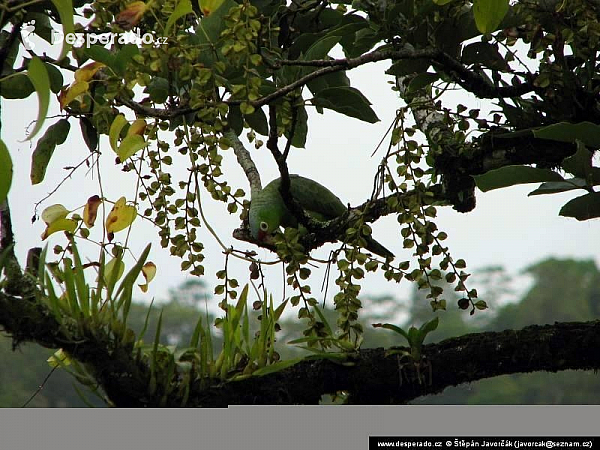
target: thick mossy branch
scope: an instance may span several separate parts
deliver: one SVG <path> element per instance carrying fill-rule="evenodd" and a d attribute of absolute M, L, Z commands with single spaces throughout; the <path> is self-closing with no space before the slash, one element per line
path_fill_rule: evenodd
<path fill-rule="evenodd" d="M 530 326 L 518 331 L 511 330 L 471 334 L 424 346 L 424 358 L 418 365 L 397 355 L 386 356 L 386 351 L 382 348 L 363 350 L 346 361 L 354 363 L 350 367 L 325 359 L 305 361 L 281 372 L 214 387 L 197 393 L 193 401 L 205 407 L 224 407 L 231 404 L 316 404 L 323 394 L 332 394 L 342 390 L 349 392 L 351 404 L 402 404 L 422 396 L 439 393 L 448 387 L 506 374 L 546 371 L 553 372 L 568 370 L 598 370 L 600 366 L 600 352 L 596 351 L 600 343 L 600 321 L 584 323 L 557 323 L 553 325 Z"/>
<path fill-rule="evenodd" d="M 82 326 L 82 321 L 77 322 L 70 318 L 65 317 L 62 324 L 56 320 L 49 309 L 33 297 L 29 298 L 14 297 L 0 292 L 0 326 L 12 336 L 15 347 L 24 342 L 33 342 L 47 348 L 61 348 L 69 355 L 85 365 L 114 404 L 123 407 L 138 407 L 152 404 L 148 394 L 150 370 L 146 364 L 136 361 L 132 345 L 116 345 L 114 336 L 110 337 L 102 327 Z"/>
<path fill-rule="evenodd" d="M 401 404 L 425 395 L 439 393 L 447 387 L 506 374 L 545 371 L 555 372 L 565 370 L 596 370 L 600 368 L 600 321 L 583 323 L 559 323 L 541 326 L 535 325 L 517 331 L 511 330 L 471 334 L 424 346 L 423 351 L 424 358 L 417 364 L 398 355 L 387 355 L 385 349 L 367 349 L 347 356 L 344 365 L 325 359 L 303 361 L 288 369 L 261 377 L 253 377 L 241 381 L 216 384 L 206 390 L 199 381 L 191 385 L 186 406 L 207 407 L 224 407 L 234 404 L 317 404 L 323 394 L 347 391 L 353 404 Z M 149 394 L 151 371 L 148 365 L 137 361 L 132 346 L 115 346 L 114 341 L 104 332 L 98 329 L 83 331 L 73 321 L 71 333 L 66 323 L 59 324 L 45 306 L 34 299 L 19 298 L 0 293 L 0 325 L 12 335 L 16 343 L 32 341 L 49 348 L 62 348 L 70 355 L 86 365 L 115 405 L 125 407 L 182 406 L 182 398 L 176 394 L 166 397 L 157 392 L 154 396 Z"/>

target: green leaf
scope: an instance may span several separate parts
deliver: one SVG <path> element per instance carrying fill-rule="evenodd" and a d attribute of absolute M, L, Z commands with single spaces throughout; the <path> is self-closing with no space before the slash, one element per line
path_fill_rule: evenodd
<path fill-rule="evenodd" d="M 433 0 L 434 3 L 441 6 L 452 2 L 456 0 Z"/>
<path fill-rule="evenodd" d="M 95 61 L 105 64 L 107 67 L 114 68 L 116 55 L 112 52 L 105 48 L 101 45 L 93 45 L 89 47 L 84 47 L 83 51 L 86 56 Z"/>
<path fill-rule="evenodd" d="M 327 108 L 351 117 L 370 123 L 374 123 L 380 120 L 370 106 L 371 104 L 361 92 L 354 88 L 350 87 L 334 87 L 324 89 L 317 94 L 313 99 L 313 104 L 320 107 Z"/>
<path fill-rule="evenodd" d="M 462 64 L 481 64 L 492 69 L 503 70 L 510 69 L 508 64 L 499 52 L 497 44 L 491 44 L 487 42 L 476 42 L 466 46 L 462 52 Z"/>
<path fill-rule="evenodd" d="M 192 6 L 190 0 L 179 0 L 175 9 L 171 14 L 168 20 L 166 25 L 164 35 L 168 36 L 171 28 L 175 23 L 178 19 L 189 14 L 193 12 Z"/>
<path fill-rule="evenodd" d="M 147 87 L 146 92 L 148 93 L 151 100 L 156 103 L 163 103 L 167 100 L 169 92 L 169 84 L 167 79 L 160 77 L 154 77 Z"/>
<path fill-rule="evenodd" d="M 89 150 L 93 151 L 97 148 L 98 144 L 98 133 L 95 127 L 91 121 L 86 117 L 81 117 L 79 122 L 83 138 Z"/>
<path fill-rule="evenodd" d="M 127 124 L 127 120 L 125 119 L 124 115 L 120 114 L 115 117 L 112 123 L 109 132 L 109 140 L 111 147 L 113 151 L 118 152 L 118 139 L 123 128 Z"/>
<path fill-rule="evenodd" d="M 591 122 L 585 121 L 574 124 L 565 122 L 553 124 L 533 131 L 534 136 L 537 138 L 553 140 L 563 142 L 569 142 L 574 143 L 578 140 L 584 143 L 587 147 L 600 148 L 600 126 Z"/>
<path fill-rule="evenodd" d="M 39 36 L 43 39 L 50 44 L 53 44 L 53 29 L 48 16 L 44 14 L 40 13 L 33 12 L 29 12 L 25 18 L 28 23 L 30 19 L 34 24 L 34 33 Z"/>
<path fill-rule="evenodd" d="M 26 141 L 31 140 L 40 130 L 44 122 L 48 110 L 50 90 L 50 83 L 48 74 L 44 64 L 38 57 L 34 57 L 29 63 L 27 74 L 36 91 L 38 98 L 38 115 L 34 129 L 27 138 Z"/>
<path fill-rule="evenodd" d="M 6 146 L 2 140 L 0 140 L 0 206 L 6 199 L 11 185 L 13 173 L 13 168 L 12 161 L 10 155 Z"/>
<path fill-rule="evenodd" d="M 262 108 L 257 108 L 253 113 L 245 115 L 244 118 L 250 127 L 258 133 L 262 135 L 267 136 L 269 132 L 267 122 L 267 118 Z"/>
<path fill-rule="evenodd" d="M 537 189 L 529 193 L 528 196 L 529 196 L 560 193 L 576 189 L 580 189 L 587 186 L 586 180 L 579 178 L 573 178 L 562 181 L 542 183 Z"/>
<path fill-rule="evenodd" d="M 23 99 L 28 97 L 35 89 L 32 83 L 26 74 L 22 73 L 16 73 L 5 78 L 0 84 L 0 96 L 7 99 Z"/>
<path fill-rule="evenodd" d="M 426 72 L 425 73 L 421 73 L 415 76 L 410 82 L 408 88 L 408 92 L 414 92 L 432 84 L 440 78 L 439 74 Z"/>
<path fill-rule="evenodd" d="M 577 150 L 575 154 L 562 160 L 561 166 L 565 171 L 577 177 L 585 179 L 589 183 L 591 184 L 593 167 L 592 164 L 592 152 L 586 148 L 587 147 L 579 139 L 577 142 Z"/>
<path fill-rule="evenodd" d="M 295 358 L 293 359 L 279 361 L 261 368 L 253 372 L 253 375 L 258 376 L 262 376 L 281 371 L 290 367 L 296 364 L 305 358 Z"/>
<path fill-rule="evenodd" d="M 576 198 L 566 203 L 560 210 L 559 215 L 567 217 L 573 217 L 580 221 L 600 217 L 600 192 L 594 192 Z"/>
<path fill-rule="evenodd" d="M 501 23 L 509 9 L 509 0 L 474 0 L 473 11 L 477 28 L 483 34 L 487 34 L 496 30 Z"/>
<path fill-rule="evenodd" d="M 543 169 L 526 166 L 506 166 L 501 168 L 489 171 L 484 174 L 473 176 L 478 187 L 483 193 L 494 189 L 503 188 L 519 184 L 533 183 L 551 181 L 564 181 L 563 177 L 557 173 L 549 169 Z"/>
<path fill-rule="evenodd" d="M 57 67 L 53 65 L 48 63 L 44 63 L 49 77 L 50 83 L 50 88 L 53 93 L 58 93 L 62 89 L 63 85 L 63 77 L 61 71 Z"/>
<path fill-rule="evenodd" d="M 386 74 L 397 76 L 402 76 L 410 74 L 416 74 L 424 72 L 431 66 L 431 62 L 427 59 L 413 59 L 409 60 L 401 60 L 393 63 L 390 67 L 386 72 Z"/>
<path fill-rule="evenodd" d="M 127 44 L 122 47 L 117 54 L 114 61 L 114 64 L 111 68 L 119 75 L 124 75 L 128 64 L 132 61 L 134 56 L 139 54 L 139 49 L 137 45 L 133 44 Z"/>
<path fill-rule="evenodd" d="M 350 81 L 347 76 L 345 71 L 338 71 L 319 77 L 308 82 L 307 86 L 313 95 L 315 95 L 324 89 L 334 87 L 346 87 L 350 86 Z"/>
<path fill-rule="evenodd" d="M 239 106 L 235 105 L 230 105 L 227 117 L 227 120 L 229 124 L 231 129 L 235 132 L 236 136 L 239 136 L 243 130 L 243 120 L 241 112 Z"/>
<path fill-rule="evenodd" d="M 308 129 L 308 117 L 305 106 L 301 106 L 297 108 L 296 124 L 292 141 L 292 145 L 297 148 L 303 148 L 305 147 Z M 286 132 L 286 137 L 289 138 L 289 132 Z"/>
<path fill-rule="evenodd" d="M 124 162 L 130 157 L 138 151 L 146 146 L 146 143 L 143 137 L 139 135 L 131 135 L 125 137 L 121 143 L 118 149 L 117 153 L 121 162 Z"/>
<path fill-rule="evenodd" d="M 384 39 L 381 33 L 377 33 L 370 28 L 365 28 L 360 30 L 356 33 L 356 37 L 352 44 L 349 44 L 343 41 L 344 47 L 343 46 L 346 57 L 351 58 L 357 57 L 367 52 Z"/>
<path fill-rule="evenodd" d="M 74 32 L 74 11 L 73 7 L 72 0 L 52 0 L 53 5 L 55 6 L 58 11 L 61 23 L 63 28 L 62 35 L 66 37 L 69 34 Z M 65 38 L 63 40 L 62 47 L 60 55 L 57 60 L 58 61 L 62 60 L 66 56 L 67 52 L 71 49 L 72 45 L 67 43 Z"/>
<path fill-rule="evenodd" d="M 202 46 L 208 44 L 213 44 L 208 47 L 213 47 L 217 42 L 222 31 L 225 29 L 226 25 L 224 20 L 224 16 L 227 15 L 230 9 L 237 6 L 237 3 L 233 0 L 226 0 L 217 10 L 212 12 L 210 15 L 202 17 L 198 26 L 196 29 L 196 35 L 198 38 L 198 44 Z M 209 48 L 204 48 L 204 50 L 210 53 Z"/>
<path fill-rule="evenodd" d="M 43 136 L 39 140 L 32 154 L 32 159 L 30 175 L 31 183 L 34 185 L 40 183 L 44 179 L 47 167 L 57 145 L 62 144 L 66 139 L 70 130 L 70 125 L 67 119 L 62 119 L 49 127 Z"/>
<path fill-rule="evenodd" d="M 342 36 L 326 36 L 323 38 L 318 40 L 310 46 L 306 52 L 301 59 L 303 61 L 327 59 L 327 55 L 331 50 L 340 40 Z M 313 67 L 303 67 L 300 72 L 301 76 L 305 75 L 315 70 Z"/>

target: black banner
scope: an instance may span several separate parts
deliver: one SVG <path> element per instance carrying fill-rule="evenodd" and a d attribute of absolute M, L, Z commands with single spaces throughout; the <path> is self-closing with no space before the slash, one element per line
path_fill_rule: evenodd
<path fill-rule="evenodd" d="M 530 449 L 547 450 L 557 448 L 568 448 L 593 449 L 600 445 L 600 437 L 545 437 L 539 436 L 533 437 L 529 436 L 523 437 L 514 436 L 510 437 L 505 436 L 485 437 L 423 437 L 389 436 L 369 436 L 369 450 L 394 449 L 436 449 L 441 450 L 456 449 L 454 450 L 504 448 L 509 450 Z"/>

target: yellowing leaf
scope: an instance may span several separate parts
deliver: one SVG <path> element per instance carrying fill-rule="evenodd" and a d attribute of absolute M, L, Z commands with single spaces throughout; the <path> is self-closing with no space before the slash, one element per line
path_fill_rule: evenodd
<path fill-rule="evenodd" d="M 59 96 L 59 101 L 61 110 L 63 109 L 74 100 L 89 90 L 89 83 L 86 81 L 76 81 L 65 90 L 62 90 Z"/>
<path fill-rule="evenodd" d="M 61 365 L 70 365 L 71 361 L 69 357 L 63 350 L 64 349 L 59 349 L 51 356 L 47 359 L 48 364 L 52 367 L 57 367 Z"/>
<path fill-rule="evenodd" d="M 138 135 L 143 136 L 145 130 L 147 125 L 145 120 L 143 119 L 136 119 L 130 126 L 127 132 L 127 136 Z"/>
<path fill-rule="evenodd" d="M 129 30 L 138 24 L 146 11 L 149 9 L 147 4 L 142 1 L 136 1 L 127 5 L 126 9 L 120 12 L 117 16 L 115 22 L 125 30 Z"/>
<path fill-rule="evenodd" d="M 102 201 L 98 195 L 93 195 L 95 196 L 90 197 L 87 202 L 84 208 L 83 216 L 83 220 L 86 226 L 89 228 L 93 227 L 97 216 L 97 212 L 98 208 Z"/>
<path fill-rule="evenodd" d="M 41 236 L 42 240 L 44 240 L 52 234 L 59 231 L 66 231 L 70 233 L 74 233 L 74 232 L 77 227 L 77 221 L 70 219 L 62 218 L 54 221 L 48 224 L 47 228 Z"/>
<path fill-rule="evenodd" d="M 134 154 L 138 151 L 146 146 L 146 143 L 143 137 L 138 135 L 130 135 L 125 137 L 121 143 L 118 149 L 117 153 L 121 162 L 125 161 Z"/>
<path fill-rule="evenodd" d="M 106 220 L 106 231 L 109 233 L 114 233 L 122 230 L 130 226 L 136 218 L 137 214 L 136 208 L 133 206 L 126 205 L 126 201 L 125 197 L 121 197 L 114 205 Z"/>
<path fill-rule="evenodd" d="M 50 90 L 50 80 L 45 65 L 38 57 L 34 56 L 30 62 L 28 68 L 27 75 L 34 87 L 38 98 L 38 114 L 35 127 L 26 140 L 30 140 L 38 133 L 42 126 L 48 110 Z"/>
<path fill-rule="evenodd" d="M 219 8 L 224 2 L 224 0 L 199 0 L 200 10 L 201 8 L 202 13 L 206 16 L 210 15 L 211 13 L 219 9 Z"/>
<path fill-rule="evenodd" d="M 98 70 L 105 66 L 105 64 L 98 62 L 92 62 L 87 64 L 74 72 L 74 78 L 76 82 L 83 81 L 87 82 L 90 81 Z"/>
<path fill-rule="evenodd" d="M 127 122 L 124 115 L 120 114 L 115 117 L 112 123 L 109 132 L 109 140 L 111 147 L 113 151 L 118 152 L 118 146 L 117 144 L 121 131 Z"/>
<path fill-rule="evenodd" d="M 41 215 L 42 220 L 48 225 L 52 223 L 57 220 L 64 218 L 69 214 L 69 210 L 68 210 L 61 204 L 56 204 L 48 207 L 44 209 Z"/>
<path fill-rule="evenodd" d="M 144 293 L 147 292 L 149 283 L 152 281 L 156 274 L 156 265 L 152 262 L 148 262 L 146 263 L 145 263 L 141 270 L 142 270 L 142 274 L 146 280 L 145 284 L 139 286 Z"/>

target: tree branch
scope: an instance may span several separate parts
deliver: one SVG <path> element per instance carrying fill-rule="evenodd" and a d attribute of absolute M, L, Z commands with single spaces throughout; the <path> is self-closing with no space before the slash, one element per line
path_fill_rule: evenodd
<path fill-rule="evenodd" d="M 255 164 L 252 159 L 249 152 L 245 147 L 233 130 L 229 130 L 224 133 L 225 137 L 231 141 L 233 149 L 239 164 L 242 168 L 249 182 L 251 192 L 251 196 L 260 191 L 262 187 L 260 176 Z"/>
<path fill-rule="evenodd" d="M 248 103 L 257 108 L 268 104 L 305 85 L 312 80 L 328 74 L 344 70 L 350 70 L 365 64 L 384 60 L 423 59 L 428 59 L 440 65 L 456 83 L 480 98 L 493 98 L 518 97 L 534 90 L 533 79 L 516 86 L 497 87 L 480 75 L 467 69 L 459 62 L 443 51 L 436 48 L 430 48 L 417 50 L 411 49 L 373 51 L 355 58 L 344 58 L 338 59 L 301 61 L 295 60 L 279 60 L 275 62 L 280 66 L 289 65 L 320 67 L 318 69 L 281 88 L 265 96 Z M 140 114 L 161 119 L 169 119 L 196 111 L 207 106 L 213 106 L 214 102 L 209 102 L 197 108 L 169 109 L 160 109 L 145 106 L 120 95 L 116 100 Z M 222 103 L 230 105 L 240 105 L 242 100 L 226 100 Z"/>
<path fill-rule="evenodd" d="M 373 200 L 369 200 L 360 205 L 351 208 L 343 215 L 328 221 L 317 221 L 307 216 L 306 225 L 310 232 L 300 238 L 300 242 L 307 252 L 309 252 L 323 245 L 328 242 L 336 242 L 339 238 L 360 217 L 362 221 L 371 223 L 386 215 L 392 214 L 397 212 L 396 208 L 390 207 L 390 200 L 395 197 L 401 205 L 408 198 L 415 195 L 415 191 L 410 191 L 400 194 L 394 194 Z M 275 247 L 266 243 L 255 240 L 252 236 L 247 228 L 238 228 L 233 231 L 233 237 L 242 241 L 252 243 L 275 252 Z M 434 195 L 429 199 L 430 203 L 443 204 L 447 204 L 446 198 L 441 195 L 441 186 L 436 185 L 428 188 Z"/>
<path fill-rule="evenodd" d="M 520 330 L 511 330 L 471 334 L 424 346 L 424 359 L 417 365 L 396 355 L 387 356 L 383 348 L 362 350 L 353 357 L 349 357 L 344 365 L 335 363 L 327 359 L 305 360 L 283 371 L 261 377 L 254 377 L 241 381 L 228 383 L 195 393 L 192 401 L 204 407 L 224 407 L 234 404 L 317 404 L 323 394 L 337 392 L 341 390 L 349 392 L 351 404 L 402 404 L 423 396 L 442 392 L 445 388 L 500 375 L 543 371 L 556 372 L 566 370 L 598 370 L 600 366 L 600 352 L 596 351 L 600 343 L 600 321 L 584 323 L 557 323 L 553 325 L 533 325 Z"/>
<path fill-rule="evenodd" d="M 0 293 L 0 323 L 6 331 L 12 334 L 15 344 L 25 341 L 32 341 L 49 348 L 62 348 L 71 356 L 84 363 L 116 406 L 138 407 L 176 406 L 224 407 L 234 404 L 317 404 L 323 394 L 347 391 L 354 404 L 401 404 L 422 396 L 441 392 L 447 387 L 506 374 L 551 371 L 600 369 L 600 321 L 581 323 L 557 323 L 553 325 L 533 325 L 517 331 L 513 330 L 469 334 L 422 347 L 423 359 L 417 363 L 381 349 L 368 349 L 343 356 L 344 364 L 337 364 L 326 358 L 304 360 L 290 368 L 264 376 L 217 384 L 205 389 L 206 380 L 198 381 L 189 386 L 189 397 L 182 396 L 185 389 L 173 388 L 168 396 L 163 395 L 160 386 L 151 392 L 151 372 L 148 364 L 135 357 L 133 343 L 115 345 L 115 338 L 96 326 L 93 331 L 80 321 L 69 326 L 70 318 L 65 317 L 59 324 L 48 308 L 35 297 L 22 298 Z M 310 383 L 298 381 L 309 379 Z"/>

